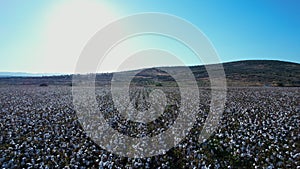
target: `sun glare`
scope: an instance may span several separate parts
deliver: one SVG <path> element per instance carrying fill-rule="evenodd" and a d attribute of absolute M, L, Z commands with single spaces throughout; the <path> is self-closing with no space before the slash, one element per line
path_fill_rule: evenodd
<path fill-rule="evenodd" d="M 83 0 L 76 0 L 74 1 L 64 1 L 58 4 L 53 5 L 51 9 L 47 12 L 44 25 L 43 41 L 41 43 L 39 61 L 35 61 L 40 65 L 36 65 L 36 69 L 43 72 L 52 71 L 55 66 L 56 72 L 72 73 L 75 67 L 77 59 L 79 56 L 82 49 L 90 38 L 99 30 L 104 26 L 117 18 L 117 13 L 112 9 L 110 5 L 102 2 L 90 0 L 89 1 Z"/>

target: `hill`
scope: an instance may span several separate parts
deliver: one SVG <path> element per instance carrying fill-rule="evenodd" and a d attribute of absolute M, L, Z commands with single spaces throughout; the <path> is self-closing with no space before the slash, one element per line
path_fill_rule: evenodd
<path fill-rule="evenodd" d="M 300 64 L 289 62 L 278 61 L 268 60 L 249 60 L 245 61 L 240 61 L 224 63 L 223 64 L 224 69 L 228 86 L 277 86 L 281 87 L 296 86 L 300 86 Z M 151 68 L 138 73 L 138 75 L 132 80 L 138 83 L 141 82 L 145 83 L 145 81 L 149 84 L 170 84 L 171 81 L 175 82 L 172 77 L 165 72 L 160 70 L 156 68 Z M 209 78 L 208 74 L 205 68 L 202 64 L 201 66 L 191 66 L 190 68 L 195 77 L 197 81 L 199 86 L 210 86 Z M 178 72 L 178 73 L 182 73 L 181 77 L 185 77 L 183 67 L 171 67 L 167 69 Z M 212 64 L 207 66 L 213 66 Z"/>
<path fill-rule="evenodd" d="M 229 86 L 300 86 L 300 64 L 296 63 L 279 61 L 267 60 L 250 60 L 246 61 L 241 61 L 225 63 L 223 65 L 225 71 L 227 82 Z M 203 69 L 200 65 L 194 68 L 197 69 Z M 200 74 L 200 72 L 194 71 L 195 74 Z"/>
<path fill-rule="evenodd" d="M 296 63 L 270 60 L 249 60 L 245 61 L 240 61 L 224 63 L 223 64 L 228 86 L 259 86 L 300 87 L 300 64 Z M 39 77 L 30 77 L 26 76 L 18 77 L 8 76 L 2 77 L 0 72 L 0 85 L 39 85 L 43 83 L 50 85 L 66 85 L 71 86 L 72 82 L 72 76 L 70 75 Z M 168 74 L 158 68 L 148 68 L 150 69 L 145 69 L 138 73 L 133 79 L 132 84 L 139 85 L 173 86 L 176 84 L 173 78 Z M 197 80 L 199 86 L 209 86 L 210 84 L 208 75 L 204 65 L 194 66 L 189 67 Z M 107 73 L 105 74 L 97 74 L 96 79 L 96 85 L 109 85 L 113 75 L 112 73 Z M 184 77 L 183 71 L 183 67 L 167 67 L 171 70 L 176 72 Z M 121 73 L 126 75 L 126 71 Z"/>

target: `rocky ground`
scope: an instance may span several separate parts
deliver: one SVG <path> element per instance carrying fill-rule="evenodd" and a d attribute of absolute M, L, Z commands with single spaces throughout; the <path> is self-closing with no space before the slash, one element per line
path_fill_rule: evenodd
<path fill-rule="evenodd" d="M 72 101 L 71 87 L 50 86 L 46 87 L 26 86 L 11 86 L 7 87 L 0 87 L 0 164 L 1 168 L 135 168 L 256 168 L 300 168 L 300 88 L 229 88 L 228 92 L 226 106 L 219 127 L 210 138 L 203 143 L 196 142 L 209 110 L 210 91 L 206 89 L 201 89 L 201 102 L 199 116 L 196 123 L 186 138 L 176 146 L 163 155 L 146 158 L 131 158 L 121 157 L 102 149 L 86 135 L 77 118 Z M 167 130 L 167 126 L 157 122 L 147 125 L 144 132 L 136 131 L 134 125 L 125 119 L 117 120 L 123 124 L 119 126 L 113 121 L 110 125 L 116 130 L 130 136 L 140 137 L 144 135 L 154 135 L 162 129 Z M 107 88 L 97 88 L 96 92 L 100 110 L 109 119 L 117 117 Z M 171 121 L 175 119 L 177 114 L 171 114 L 164 115 Z M 141 102 L 143 108 L 147 107 L 147 102 Z M 174 89 L 167 89 L 172 93 Z M 124 130 L 122 125 L 126 126 Z"/>

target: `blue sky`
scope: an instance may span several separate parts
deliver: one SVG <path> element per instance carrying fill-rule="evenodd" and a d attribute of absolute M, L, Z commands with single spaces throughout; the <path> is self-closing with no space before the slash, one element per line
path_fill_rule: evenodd
<path fill-rule="evenodd" d="M 12 72 L 19 71 L 26 72 L 51 73 L 70 73 L 73 71 L 80 52 L 89 38 L 104 25 L 118 18 L 138 13 L 147 12 L 160 12 L 175 15 L 184 19 L 190 22 L 199 28 L 210 40 L 217 51 L 222 62 L 253 59 L 261 59 L 290 61 L 300 63 L 300 1 L 294 0 L 261 0 L 243 1 L 239 0 L 219 1 L 214 0 L 210 1 L 186 0 L 188 1 L 172 0 L 166 0 L 162 1 L 156 0 L 129 0 L 125 1 L 121 0 L 102 1 L 100 0 L 50 1 L 46 0 L 42 1 L 34 0 L 23 1 L 19 0 L 0 0 L 0 71 L 8 71 Z M 101 24 L 95 24 L 98 20 Z M 77 50 L 71 52 L 72 48 Z M 86 25 L 81 27 L 78 25 Z"/>

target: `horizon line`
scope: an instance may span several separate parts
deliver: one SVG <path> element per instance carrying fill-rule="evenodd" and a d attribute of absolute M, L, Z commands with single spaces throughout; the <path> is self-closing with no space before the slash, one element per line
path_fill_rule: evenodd
<path fill-rule="evenodd" d="M 22 76 L 9 76 L 12 77 L 30 77 L 57 76 L 73 75 L 75 74 L 74 72 L 70 73 L 64 72 L 51 72 L 47 73 L 43 72 L 39 72 L 21 71 L 9 71 L 5 70 L 7 71 L 0 71 L 1 74 L 5 74 L 5 73 L 10 74 L 26 74 Z M 274 61 L 285 62 L 289 63 L 300 64 L 300 62 L 287 60 L 283 60 L 267 59 L 248 59 L 246 60 L 237 60 L 227 61 L 220 63 L 214 63 L 205 65 L 203 64 L 199 64 L 187 65 L 185 66 L 191 67 L 200 66 L 204 66 L 218 64 L 223 64 L 236 62 L 249 61 Z M 160 66 L 148 67 L 132 69 L 117 71 L 99 72 L 81 73 L 78 74 L 107 74 L 122 72 L 133 71 L 138 70 L 155 68 L 168 67 L 185 67 L 182 65 L 166 65 L 164 66 Z M 34 76 L 29 76 L 32 75 Z M 79 73 L 75 73 L 77 74 Z M 27 74 L 29 75 L 26 75 Z M 1 75 L 0 76 L 1 78 Z"/>

